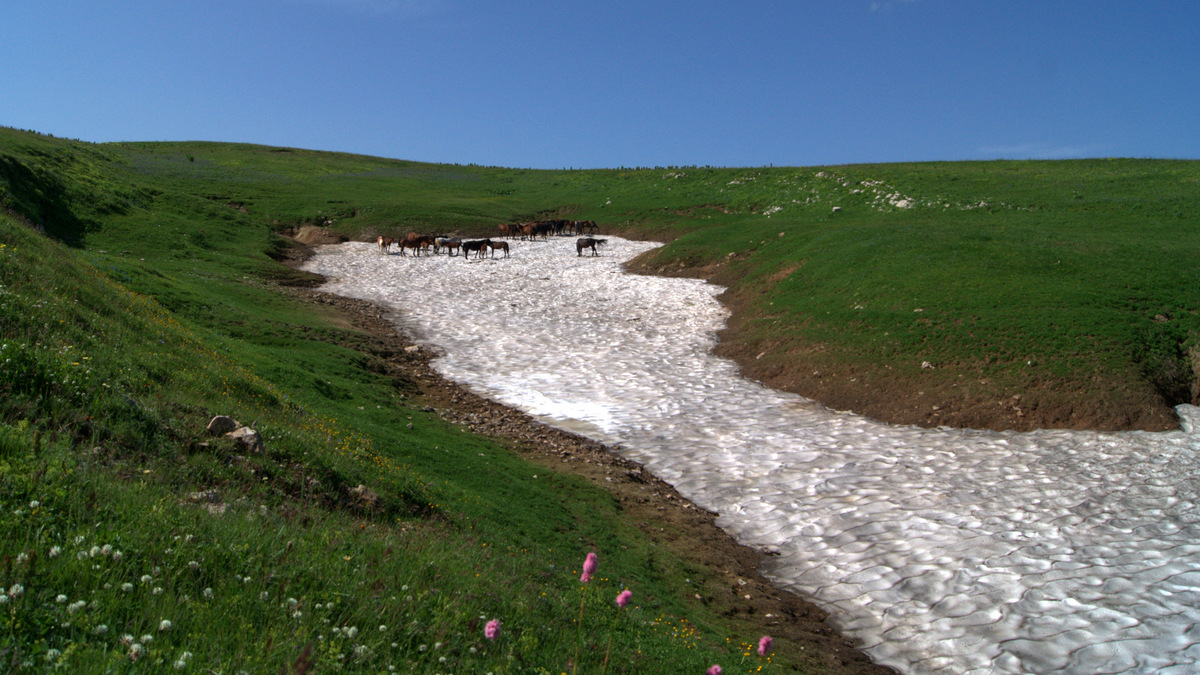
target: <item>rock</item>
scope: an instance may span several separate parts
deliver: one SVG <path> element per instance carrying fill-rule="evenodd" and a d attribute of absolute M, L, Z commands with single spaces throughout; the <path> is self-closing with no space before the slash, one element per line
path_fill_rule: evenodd
<path fill-rule="evenodd" d="M 368 511 L 375 511 L 379 509 L 381 500 L 377 493 L 364 485 L 360 484 L 354 488 L 350 488 L 349 492 L 359 506 Z"/>
<path fill-rule="evenodd" d="M 226 434 L 236 429 L 239 425 L 233 418 L 223 415 L 217 415 L 211 419 L 206 428 L 209 434 L 215 436 Z"/>
<path fill-rule="evenodd" d="M 250 427 L 241 427 L 225 435 L 242 444 L 247 450 L 257 453 L 262 452 L 264 448 L 263 442 L 259 433 Z"/>

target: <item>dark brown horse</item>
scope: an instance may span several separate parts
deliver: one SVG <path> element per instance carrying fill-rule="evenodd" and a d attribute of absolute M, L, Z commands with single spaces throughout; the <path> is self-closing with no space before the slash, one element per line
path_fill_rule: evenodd
<path fill-rule="evenodd" d="M 500 241 L 488 240 L 488 246 L 491 250 L 491 257 L 495 258 L 495 252 L 498 250 L 502 250 L 504 254 L 504 257 L 509 257 L 509 244 L 505 241 Z"/>
<path fill-rule="evenodd" d="M 583 250 L 590 248 L 593 256 L 598 256 L 597 246 L 605 245 L 607 240 L 605 239 L 596 239 L 588 237 L 577 239 L 576 243 L 577 249 L 577 256 L 581 256 Z"/>

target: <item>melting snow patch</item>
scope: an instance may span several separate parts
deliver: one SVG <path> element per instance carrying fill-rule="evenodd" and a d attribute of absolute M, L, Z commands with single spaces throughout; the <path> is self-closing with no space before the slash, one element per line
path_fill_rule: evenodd
<path fill-rule="evenodd" d="M 600 257 L 577 257 L 573 239 L 513 243 L 512 258 L 466 262 L 463 258 L 380 255 L 372 243 L 321 247 L 305 269 L 332 278 L 325 290 L 378 303 L 402 313 L 405 326 L 440 349 L 434 365 L 442 374 L 502 402 L 615 446 L 700 506 L 720 514 L 718 523 L 746 545 L 775 551 L 763 570 L 775 583 L 823 603 L 841 629 L 860 640 L 875 660 L 911 673 L 997 673 L 1198 672 L 1200 664 L 1200 482 L 1196 477 L 1200 437 L 1193 435 L 1198 409 L 1180 405 L 1186 431 L 1110 433 L 1049 430 L 1027 433 L 897 427 L 826 409 L 800 397 L 767 389 L 740 377 L 736 365 L 710 354 L 727 314 L 714 298 L 722 289 L 699 281 L 627 275 L 620 263 L 658 245 L 610 237 Z"/>

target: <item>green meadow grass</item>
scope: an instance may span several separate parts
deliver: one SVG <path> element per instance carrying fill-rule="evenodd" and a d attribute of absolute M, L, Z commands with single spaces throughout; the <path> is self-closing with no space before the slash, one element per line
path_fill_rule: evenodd
<path fill-rule="evenodd" d="M 371 369 L 367 354 L 336 345 L 355 342 L 333 313 L 288 299 L 274 283 L 304 276 L 280 267 L 265 255 L 280 243 L 272 230 L 221 201 L 180 189 L 205 178 L 166 172 L 147 183 L 133 159 L 90 146 L 5 131 L 4 204 L 53 235 L 47 239 L 9 215 L 0 217 L 0 655 L 5 672 L 331 672 L 571 672 L 578 651 L 578 672 L 600 672 L 611 639 L 610 672 L 700 672 L 721 661 L 730 673 L 768 663 L 745 658 L 738 647 L 757 640 L 690 597 L 719 573 L 691 566 L 649 543 L 623 518 L 614 499 L 581 479 L 550 473 L 412 403 L 403 386 Z M 255 424 L 267 449 L 259 455 L 203 432 L 208 419 L 219 412 Z M 360 509 L 347 495 L 357 484 L 369 487 L 381 499 L 378 509 Z M 586 586 L 578 581 L 583 557 L 592 550 L 601 555 L 601 573 Z M 634 603 L 619 611 L 613 600 L 625 587 L 634 591 Z M 500 636 L 489 641 L 483 629 L 492 618 L 500 621 Z"/>
<path fill-rule="evenodd" d="M 690 167 L 556 171 L 423 164 L 334 153 L 218 143 L 89 144 L 0 128 L 0 205 L 15 216 L 0 216 L 0 582 L 0 664 L 13 671 L 117 672 L 151 670 L 365 672 L 565 672 L 575 655 L 581 594 L 587 594 L 580 672 L 598 672 L 612 630 L 612 672 L 702 672 L 714 662 L 735 674 L 764 666 L 744 648 L 758 639 L 689 598 L 715 571 L 692 569 L 644 540 L 608 495 L 573 477 L 550 474 L 414 405 L 404 385 L 379 375 L 335 314 L 279 293 L 278 285 L 310 280 L 270 258 L 289 243 L 279 233 L 314 224 L 360 239 L 415 231 L 489 235 L 498 223 L 553 217 L 597 220 L 605 231 L 670 241 L 647 262 L 667 272 L 705 270 L 738 297 L 764 345 L 823 345 L 827 359 L 915 372 L 925 360 L 1024 386 L 1048 377 L 1089 385 L 1097 376 L 1155 390 L 1172 404 L 1191 397 L 1200 309 L 1198 210 L 1200 163 L 1155 160 L 945 163 L 754 169 Z M 219 412 L 257 426 L 268 450 L 257 455 L 203 434 L 205 422 Z M 346 493 L 361 483 L 380 496 L 379 510 L 357 509 Z M 602 556 L 601 578 L 583 587 L 578 569 L 589 550 Z M 775 666 L 791 666 L 802 657 L 779 644 Z M 628 586 L 636 604 L 618 613 L 612 600 Z M 489 619 L 501 620 L 500 638 L 483 637 Z"/>

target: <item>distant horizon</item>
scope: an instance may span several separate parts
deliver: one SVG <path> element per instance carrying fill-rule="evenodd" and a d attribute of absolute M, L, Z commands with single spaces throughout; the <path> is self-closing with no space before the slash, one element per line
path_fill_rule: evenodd
<path fill-rule="evenodd" d="M 1179 157 L 1115 156 L 1032 158 L 1014 157 L 998 157 L 982 159 L 943 159 L 852 162 L 838 162 L 825 164 L 707 165 L 686 164 L 680 165 L 629 165 L 582 167 L 576 166 L 546 167 L 515 166 L 466 162 L 443 162 L 377 155 L 332 149 L 328 150 L 293 146 L 283 146 L 252 142 L 194 139 L 180 140 L 130 140 L 92 141 L 29 129 L 9 128 L 17 131 L 36 134 L 52 138 L 96 145 L 150 143 L 173 144 L 206 144 L 241 145 L 311 152 L 325 152 L 337 154 L 347 154 L 385 160 L 425 164 L 536 171 L 587 171 L 632 170 L 707 169 L 769 169 L 806 168 L 890 164 L 952 163 L 981 162 L 1043 162 L 1119 160 L 1181 162 L 1200 161 L 1200 158 Z"/>

